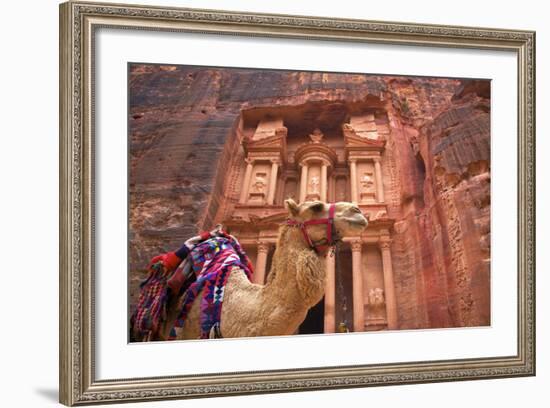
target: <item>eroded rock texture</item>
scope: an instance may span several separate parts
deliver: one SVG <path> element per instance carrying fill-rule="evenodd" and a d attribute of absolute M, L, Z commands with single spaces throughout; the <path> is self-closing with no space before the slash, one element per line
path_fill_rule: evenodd
<path fill-rule="evenodd" d="M 393 261 L 396 277 L 401 328 L 474 326 L 490 324 L 490 122 L 489 83 L 476 81 L 455 84 L 446 88 L 436 89 L 413 81 L 397 83 L 392 87 L 398 101 L 402 95 L 409 95 L 413 102 L 407 110 L 402 104 L 394 103 L 395 115 L 392 121 L 392 146 L 396 149 L 394 170 L 399 173 L 400 185 L 396 186 L 394 250 Z M 431 106 L 436 109 L 423 112 L 421 106 Z M 438 95 L 432 105 L 428 96 Z"/>
<path fill-rule="evenodd" d="M 391 246 L 400 328 L 418 328 L 490 325 L 490 83 L 486 81 L 395 77 L 299 72 L 142 65 L 132 65 L 130 72 L 130 101 L 129 118 L 130 140 L 130 303 L 135 304 L 137 285 L 150 258 L 159 253 L 178 248 L 182 242 L 213 221 L 220 205 L 222 191 L 216 191 L 216 180 L 227 175 L 228 152 L 235 149 L 224 149 L 225 143 L 237 143 L 232 138 L 242 110 L 258 107 L 283 106 L 291 108 L 323 104 L 326 123 L 342 114 L 341 105 L 353 108 L 354 104 L 367 102 L 386 111 L 391 133 L 387 140 L 382 166 L 388 216 L 395 220 Z"/>

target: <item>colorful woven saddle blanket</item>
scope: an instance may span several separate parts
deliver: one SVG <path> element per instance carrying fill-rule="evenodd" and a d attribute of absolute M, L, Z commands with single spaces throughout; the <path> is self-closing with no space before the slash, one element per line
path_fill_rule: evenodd
<path fill-rule="evenodd" d="M 166 320 L 166 306 L 170 297 L 170 290 L 168 284 L 171 273 L 163 267 L 161 262 L 150 266 L 147 278 L 140 283 L 140 296 L 134 312 L 131 317 L 130 322 L 131 328 L 130 333 L 131 341 L 146 341 L 157 340 L 161 323 Z"/>
<path fill-rule="evenodd" d="M 200 338 L 221 337 L 220 328 L 220 322 L 225 290 L 232 268 L 238 267 L 244 271 L 250 281 L 253 272 L 251 263 L 238 241 L 229 235 L 225 234 L 208 239 L 198 244 L 192 249 L 188 257 L 196 279 L 185 291 L 181 309 L 174 325 L 170 332 L 169 341 L 177 338 L 178 331 L 182 329 L 192 305 L 200 293 Z"/>

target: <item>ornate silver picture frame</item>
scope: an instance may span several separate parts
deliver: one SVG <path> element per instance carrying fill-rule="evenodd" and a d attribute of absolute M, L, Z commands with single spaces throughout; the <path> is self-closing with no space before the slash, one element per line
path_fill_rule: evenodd
<path fill-rule="evenodd" d="M 429 382 L 529 376 L 535 375 L 535 33 L 530 31 L 431 25 L 244 13 L 236 12 L 80 2 L 68 2 L 60 5 L 60 353 L 60 402 L 67 405 L 139 401 L 342 388 Z M 423 46 L 513 52 L 517 57 L 517 209 L 517 265 L 508 265 L 517 272 L 517 352 L 511 355 L 496 355 L 489 357 L 372 364 L 345 365 L 168 376 L 146 376 L 135 378 L 97 379 L 95 305 L 96 307 L 95 195 L 98 187 L 95 180 L 96 140 L 95 61 L 96 33 L 99 28 L 153 32 L 197 33 L 251 37 L 333 41 L 337 43 L 368 43 L 384 45 Z M 127 137 L 123 134 L 111 137 Z"/>

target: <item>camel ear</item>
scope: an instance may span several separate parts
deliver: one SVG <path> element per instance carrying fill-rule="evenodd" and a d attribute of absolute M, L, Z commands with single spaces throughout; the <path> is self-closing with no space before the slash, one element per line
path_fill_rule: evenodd
<path fill-rule="evenodd" d="M 324 210 L 325 206 L 326 205 L 322 202 L 319 201 L 315 202 L 308 208 L 311 210 L 315 212 L 321 212 Z"/>
<path fill-rule="evenodd" d="M 298 215 L 299 211 L 299 209 L 298 205 L 293 199 L 289 198 L 290 199 L 285 200 L 285 207 L 291 216 L 295 216 Z"/>

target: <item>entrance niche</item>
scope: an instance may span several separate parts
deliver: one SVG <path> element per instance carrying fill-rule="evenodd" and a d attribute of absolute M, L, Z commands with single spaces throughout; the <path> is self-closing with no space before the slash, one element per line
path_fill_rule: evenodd
<path fill-rule="evenodd" d="M 338 255 L 338 265 L 335 266 L 336 270 L 335 283 L 336 306 L 335 311 L 335 320 L 336 326 L 335 331 L 339 333 L 342 322 L 349 331 L 353 331 L 353 288 L 352 283 L 353 279 L 352 272 L 352 254 L 351 249 L 348 244 L 342 246 Z M 338 274 L 342 275 L 339 278 Z"/>
<path fill-rule="evenodd" d="M 362 263 L 364 296 L 365 302 L 365 330 L 380 330 L 386 328 L 387 324 L 383 269 L 382 258 L 378 245 L 366 245 L 363 249 Z"/>
<path fill-rule="evenodd" d="M 364 204 L 372 203 L 376 203 L 376 192 L 375 179 L 374 166 L 372 162 L 362 162 L 357 164 L 358 174 L 358 185 L 359 197 L 360 203 L 366 203 Z"/>
<path fill-rule="evenodd" d="M 309 179 L 306 196 L 305 200 L 310 201 L 321 200 L 321 194 L 320 190 L 321 186 L 321 176 L 320 165 L 314 164 L 315 165 L 310 165 L 308 173 Z"/>
<path fill-rule="evenodd" d="M 267 194 L 269 186 L 268 175 L 270 170 L 270 166 L 265 163 L 257 163 L 254 167 L 254 171 L 250 186 L 249 187 L 249 203 L 253 205 L 262 205 L 266 203 L 267 198 Z"/>
<path fill-rule="evenodd" d="M 320 302 L 311 308 L 308 312 L 305 319 L 299 327 L 298 334 L 320 334 L 324 333 L 325 298 L 323 297 Z"/>
<path fill-rule="evenodd" d="M 331 146 L 324 142 L 324 135 L 319 129 L 315 129 L 314 132 L 309 135 L 310 141 L 305 143 L 300 144 L 294 154 L 294 162 L 298 164 L 300 171 L 299 202 L 312 201 L 316 200 L 327 201 L 328 193 L 329 179 L 337 161 L 337 155 L 335 151 Z"/>

